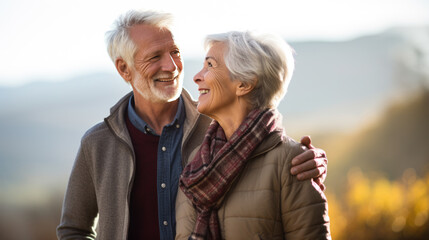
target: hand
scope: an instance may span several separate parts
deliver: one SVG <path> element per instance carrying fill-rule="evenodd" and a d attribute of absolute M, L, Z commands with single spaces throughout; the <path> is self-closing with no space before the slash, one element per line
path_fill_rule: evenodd
<path fill-rule="evenodd" d="M 318 184 L 322 191 L 327 187 L 323 184 L 326 178 L 327 172 L 327 168 L 328 160 L 325 151 L 322 149 L 315 148 L 311 143 L 311 139 L 308 135 L 301 138 L 301 144 L 305 145 L 309 149 L 292 159 L 292 166 L 291 171 L 292 175 L 297 175 L 298 180 L 304 180 L 312 178 Z"/>

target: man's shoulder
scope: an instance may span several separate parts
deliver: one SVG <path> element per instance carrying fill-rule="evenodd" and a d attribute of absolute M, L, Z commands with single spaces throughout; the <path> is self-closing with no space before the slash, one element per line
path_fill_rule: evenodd
<path fill-rule="evenodd" d="M 102 139 L 112 135 L 113 133 L 111 127 L 115 128 L 122 125 L 126 126 L 123 118 L 119 117 L 126 111 L 126 105 L 127 107 L 129 97 L 131 96 L 132 92 L 130 92 L 118 101 L 111 109 L 110 115 L 108 116 L 102 121 L 96 124 L 86 131 L 82 138 L 82 142 L 87 141 L 92 141 Z"/>
<path fill-rule="evenodd" d="M 86 131 L 82 138 L 82 142 L 94 141 L 97 140 L 107 137 L 105 136 L 110 134 L 110 130 L 106 123 L 104 121 L 98 123 Z"/>

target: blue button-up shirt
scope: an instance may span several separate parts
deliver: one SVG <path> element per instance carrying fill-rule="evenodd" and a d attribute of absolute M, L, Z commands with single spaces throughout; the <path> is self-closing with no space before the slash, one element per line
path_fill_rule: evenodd
<path fill-rule="evenodd" d="M 174 239 L 176 231 L 175 210 L 175 202 L 177 194 L 179 177 L 182 171 L 181 158 L 181 146 L 183 134 L 183 126 L 186 116 L 185 109 L 182 97 L 180 95 L 178 108 L 174 120 L 169 124 L 163 127 L 159 140 L 157 155 L 157 186 L 158 208 L 158 213 L 160 236 L 161 239 Z M 152 128 L 142 119 L 137 114 L 134 107 L 134 98 L 133 94 L 130 98 L 128 108 L 128 115 L 129 119 L 134 126 L 145 134 L 152 134 L 158 136 Z"/>

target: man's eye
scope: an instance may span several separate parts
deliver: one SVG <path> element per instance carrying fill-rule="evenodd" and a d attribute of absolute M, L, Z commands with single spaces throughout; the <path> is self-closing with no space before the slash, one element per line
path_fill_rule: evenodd
<path fill-rule="evenodd" d="M 180 51 L 176 50 L 177 51 L 173 51 L 172 54 L 177 56 L 180 57 Z"/>
<path fill-rule="evenodd" d="M 207 66 L 209 67 L 213 67 L 212 63 L 211 62 L 207 62 Z"/>
<path fill-rule="evenodd" d="M 152 57 L 151 56 L 150 60 L 154 60 L 159 58 L 159 56 L 157 55 Z"/>

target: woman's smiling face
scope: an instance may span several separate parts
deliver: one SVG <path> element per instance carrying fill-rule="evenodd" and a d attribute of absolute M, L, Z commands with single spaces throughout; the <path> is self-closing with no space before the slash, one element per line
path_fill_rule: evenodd
<path fill-rule="evenodd" d="M 213 44 L 207 53 L 205 59 L 203 69 L 194 76 L 194 81 L 198 86 L 198 90 L 200 94 L 198 100 L 198 106 L 197 108 L 199 112 L 209 116 L 213 116 L 223 112 L 227 112 L 228 108 L 233 106 L 234 101 L 237 101 L 236 89 L 240 82 L 232 80 L 228 69 L 224 61 L 225 52 L 227 51 L 226 43 L 218 42 Z"/>

